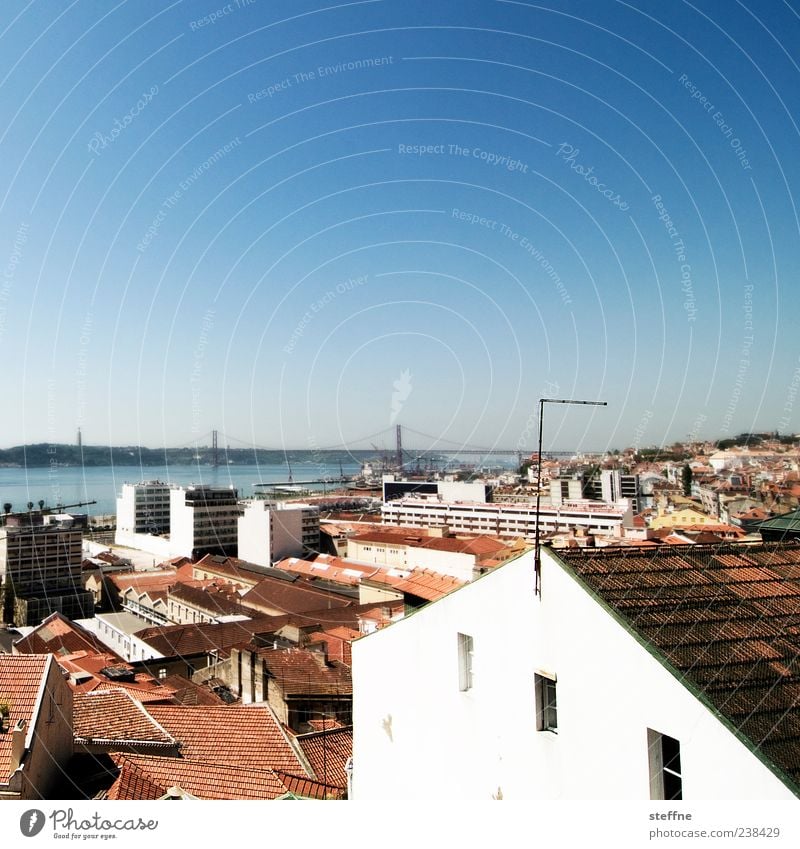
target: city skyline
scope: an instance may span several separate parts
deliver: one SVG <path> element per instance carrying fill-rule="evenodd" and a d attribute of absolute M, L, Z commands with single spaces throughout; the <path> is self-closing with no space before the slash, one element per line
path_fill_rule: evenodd
<path fill-rule="evenodd" d="M 4 124 L 1 138 L 0 352 L 7 366 L 0 445 L 70 441 L 80 426 L 93 444 L 183 445 L 216 428 L 256 444 L 297 449 L 344 444 L 404 422 L 445 442 L 536 451 L 536 401 L 551 397 L 604 399 L 607 410 L 548 410 L 545 445 L 553 449 L 597 450 L 729 437 L 749 431 L 799 432 L 800 353 L 791 323 L 800 297 L 791 281 L 800 250 L 797 186 L 797 8 L 744 3 L 675 4 L 667 10 L 613 2 L 561 2 L 553 9 L 522 2 L 360 2 L 339 4 L 232 2 L 119 4 L 102 12 L 80 2 L 63 9 L 9 1 L 0 35 Z"/>

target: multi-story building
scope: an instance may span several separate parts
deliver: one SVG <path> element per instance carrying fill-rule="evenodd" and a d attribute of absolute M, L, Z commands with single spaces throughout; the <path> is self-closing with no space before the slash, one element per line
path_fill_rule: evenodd
<path fill-rule="evenodd" d="M 560 477 L 550 481 L 550 505 L 560 505 L 566 502 L 580 500 L 584 497 L 583 491 L 585 482 L 582 475 L 575 475 L 571 477 Z"/>
<path fill-rule="evenodd" d="M 3 595 L 2 612 L 4 621 L 21 625 L 36 624 L 49 614 L 58 611 L 71 618 L 79 618 L 93 615 L 94 605 L 93 595 L 82 588 L 81 575 L 83 530 L 86 525 L 86 516 L 52 515 L 44 516 L 40 513 L 7 516 L 6 523 L 0 530 L 0 581 Z"/>
<path fill-rule="evenodd" d="M 483 481 L 432 481 L 412 480 L 397 478 L 391 474 L 383 475 L 382 492 L 384 502 L 410 496 L 435 496 L 447 501 L 466 500 L 480 502 L 491 502 L 493 495 L 493 487 Z"/>
<path fill-rule="evenodd" d="M 117 534 L 165 534 L 170 532 L 170 494 L 172 487 L 168 484 L 155 480 L 132 484 L 127 482 L 123 486 L 121 496 L 117 498 Z"/>
<path fill-rule="evenodd" d="M 247 503 L 243 513 L 238 519 L 238 556 L 243 560 L 263 566 L 270 566 L 275 562 L 286 557 L 294 556 L 301 557 L 305 554 L 319 551 L 319 509 L 308 504 L 272 502 L 256 499 Z"/>
<path fill-rule="evenodd" d="M 607 503 L 615 503 L 627 498 L 631 503 L 634 513 L 638 513 L 652 504 L 652 488 L 647 494 L 638 474 L 625 474 L 619 469 L 604 469 L 586 482 L 584 492 L 589 497 Z"/>
<path fill-rule="evenodd" d="M 446 526 L 453 533 L 489 534 L 504 537 L 534 537 L 537 523 L 536 504 L 508 503 L 445 502 L 434 498 L 417 498 L 407 497 L 386 503 L 381 507 L 384 524 L 405 525 L 415 527 L 435 527 Z M 586 500 L 541 507 L 539 515 L 539 531 L 543 533 L 583 529 L 587 533 L 617 537 L 622 536 L 623 523 L 632 523 L 632 512 L 628 503 L 608 504 Z"/>
<path fill-rule="evenodd" d="M 237 556 L 238 520 L 244 511 L 238 500 L 238 492 L 233 486 L 193 485 L 185 487 L 175 487 L 170 492 L 170 548 L 172 556 L 181 555 L 195 559 L 210 553 L 231 556 Z"/>

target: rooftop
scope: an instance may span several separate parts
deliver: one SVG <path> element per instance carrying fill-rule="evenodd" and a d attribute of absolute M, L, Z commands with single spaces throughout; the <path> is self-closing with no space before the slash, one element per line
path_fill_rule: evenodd
<path fill-rule="evenodd" d="M 10 655 L 0 654 L 0 702 L 6 702 L 10 709 L 6 727 L 12 729 L 20 719 L 25 721 L 29 731 L 39 695 L 43 687 L 49 664 L 52 660 L 50 655 Z M 0 737 L 0 782 L 6 783 L 10 777 L 13 734 L 4 732 Z"/>
<path fill-rule="evenodd" d="M 656 649 L 672 672 L 723 718 L 726 724 L 800 795 L 800 545 L 763 544 L 750 546 L 724 544 L 712 546 L 665 547 L 646 552 L 609 549 L 559 552 L 558 557 L 632 629 Z"/>
<path fill-rule="evenodd" d="M 76 743 L 87 744 L 133 744 L 150 747 L 176 747 L 176 740 L 157 724 L 141 705 L 131 697 L 127 691 L 117 688 L 75 694 L 73 704 L 73 728 Z"/>

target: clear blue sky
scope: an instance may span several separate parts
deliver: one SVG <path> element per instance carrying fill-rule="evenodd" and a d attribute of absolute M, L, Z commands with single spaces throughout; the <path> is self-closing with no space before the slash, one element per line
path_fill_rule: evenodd
<path fill-rule="evenodd" d="M 527 2 L 236 0 L 64 2 L 4 0 L 0 20 L 0 347 L 4 368 L 0 444 L 73 441 L 80 425 L 87 443 L 185 444 L 217 428 L 234 439 L 271 446 L 324 447 L 386 430 L 394 423 L 450 441 L 534 449 L 536 401 L 540 396 L 605 399 L 608 409 L 554 408 L 546 420 L 546 445 L 589 449 L 728 435 L 751 429 L 800 430 L 799 224 L 800 3 L 752 0 Z"/>

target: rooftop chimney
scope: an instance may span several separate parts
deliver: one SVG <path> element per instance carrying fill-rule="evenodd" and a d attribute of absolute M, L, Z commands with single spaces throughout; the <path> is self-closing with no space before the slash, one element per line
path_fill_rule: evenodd
<path fill-rule="evenodd" d="M 20 765 L 25 751 L 25 746 L 26 730 L 27 722 L 23 719 L 19 719 L 12 730 L 12 738 L 10 772 L 14 772 Z"/>

